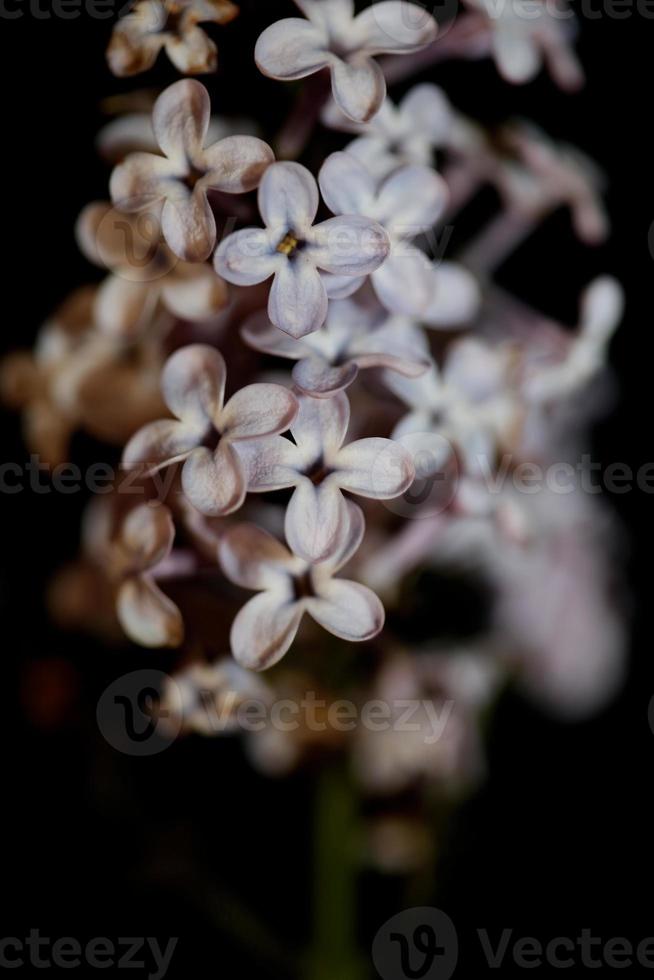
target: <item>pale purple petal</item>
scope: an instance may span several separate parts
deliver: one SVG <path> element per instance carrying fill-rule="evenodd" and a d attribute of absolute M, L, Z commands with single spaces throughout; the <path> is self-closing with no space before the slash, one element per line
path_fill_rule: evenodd
<path fill-rule="evenodd" d="M 273 232 L 283 235 L 287 232 L 294 232 L 299 238 L 304 237 L 313 224 L 319 205 L 319 195 L 315 177 L 304 167 L 294 162 L 280 162 L 269 167 L 262 180 L 258 195 L 259 210 L 266 226 Z"/>
<path fill-rule="evenodd" d="M 289 649 L 295 638 L 304 610 L 303 604 L 294 601 L 292 596 L 280 591 L 270 591 L 261 593 L 248 601 L 238 613 L 232 625 L 230 637 L 231 649 L 235 659 L 242 667 L 258 671 L 267 669 L 279 661 Z"/>
<path fill-rule="evenodd" d="M 312 261 L 321 269 L 331 274 L 341 276 L 363 277 L 378 269 L 390 253 L 390 242 L 387 234 L 380 224 L 360 215 L 340 215 L 315 226 L 312 232 L 312 243 L 308 252 Z"/>
<path fill-rule="evenodd" d="M 349 520 L 346 533 L 342 534 L 338 547 L 328 560 L 312 568 L 312 576 L 316 590 L 320 592 L 320 584 L 325 578 L 329 578 L 345 566 L 359 549 L 365 533 L 365 519 L 361 509 L 353 500 L 346 500 Z"/>
<path fill-rule="evenodd" d="M 400 444 L 388 439 L 374 437 L 356 441 L 342 448 L 334 460 L 339 485 L 342 489 L 373 499 L 391 499 L 405 492 L 414 480 L 415 474 L 411 456 Z"/>
<path fill-rule="evenodd" d="M 203 151 L 202 158 L 203 165 L 208 168 L 208 173 L 202 179 L 202 185 L 224 193 L 238 194 L 250 191 L 258 187 L 265 173 L 274 162 L 274 154 L 271 148 L 262 140 L 250 135 L 232 135 L 224 138 L 214 143 Z"/>
<path fill-rule="evenodd" d="M 393 250 L 382 266 L 372 274 L 372 283 L 379 299 L 389 311 L 410 316 L 419 316 L 425 311 L 432 300 L 435 290 L 433 267 L 424 253 L 405 242 L 395 244 Z"/>
<path fill-rule="evenodd" d="M 321 276 L 329 299 L 338 300 L 348 298 L 358 291 L 366 281 L 366 277 L 355 277 L 340 275 L 335 275 L 322 271 Z"/>
<path fill-rule="evenodd" d="M 132 212 L 157 205 L 165 199 L 170 189 L 173 180 L 178 174 L 178 168 L 168 158 L 140 152 L 131 154 L 111 172 L 110 191 L 113 203 L 126 212 Z"/>
<path fill-rule="evenodd" d="M 289 18 L 274 23 L 261 34 L 256 43 L 254 57 L 258 68 L 264 74 L 280 80 L 291 80 L 305 77 L 323 68 L 329 63 L 328 40 L 326 32 L 310 22 L 296 18 Z"/>
<path fill-rule="evenodd" d="M 140 467 L 150 469 L 181 459 L 195 448 L 201 440 L 204 433 L 196 427 L 172 420 L 160 420 L 148 424 L 133 435 L 124 448 L 121 465 L 128 470 Z"/>
<path fill-rule="evenodd" d="M 431 168 L 417 165 L 407 165 L 394 172 L 384 181 L 379 190 L 375 216 L 389 231 L 393 236 L 405 239 L 412 239 L 435 224 L 443 212 L 448 198 L 447 186 L 442 178 Z"/>
<path fill-rule="evenodd" d="M 237 451 L 245 472 L 248 492 L 269 492 L 294 486 L 300 478 L 305 461 L 304 456 L 295 444 L 288 439 L 281 436 L 277 436 L 265 439 L 244 441 L 238 444 Z"/>
<path fill-rule="evenodd" d="M 350 408 L 347 396 L 343 393 L 338 393 L 328 399 L 320 399 L 302 395 L 298 396 L 299 412 L 291 428 L 293 437 L 307 459 L 313 462 L 322 459 L 329 462 L 341 446 L 345 438 L 349 424 Z"/>
<path fill-rule="evenodd" d="M 320 596 L 306 599 L 306 610 L 320 625 L 333 635 L 352 642 L 359 642 L 371 639 L 379 633 L 384 625 L 385 615 L 383 607 L 378 597 L 366 586 L 346 580 L 333 579 L 322 584 Z"/>
<path fill-rule="evenodd" d="M 292 551 L 309 563 L 324 561 L 334 553 L 347 530 L 349 523 L 347 504 L 333 478 L 328 478 L 316 486 L 307 478 L 301 478 L 288 504 L 285 519 L 285 532 L 287 541 Z"/>
<path fill-rule="evenodd" d="M 539 50 L 533 40 L 525 30 L 525 25 L 515 21 L 511 18 L 506 18 L 496 24 L 492 34 L 492 45 L 497 66 L 500 73 L 506 80 L 517 84 L 524 83 L 535 77 L 542 65 L 542 58 Z"/>
<path fill-rule="evenodd" d="M 235 449 L 226 440 L 222 440 L 214 453 L 204 447 L 196 449 L 186 460 L 182 472 L 182 487 L 187 498 L 200 512 L 208 516 L 221 516 L 231 513 L 240 507 L 246 495 L 246 481 L 242 465 Z"/>
<path fill-rule="evenodd" d="M 248 228 L 233 233 L 221 242 L 214 256 L 214 267 L 217 273 L 227 281 L 240 286 L 249 286 L 263 282 L 271 276 L 287 261 L 283 255 L 276 252 L 265 229 L 255 228 Z"/>
<path fill-rule="evenodd" d="M 252 439 L 285 431 L 291 426 L 298 412 L 298 401 L 293 392 L 278 384 L 258 383 L 245 386 L 236 392 L 229 400 L 220 414 L 219 427 L 221 432 L 232 440 Z"/>
<path fill-rule="evenodd" d="M 149 578 L 142 576 L 128 578 L 120 587 L 116 601 L 116 612 L 121 625 L 130 639 L 143 646 L 150 648 L 179 646 L 183 640 L 184 630 L 182 618 L 178 608 Z"/>
<path fill-rule="evenodd" d="M 179 184 L 177 192 L 168 196 L 163 207 L 161 218 L 162 232 L 171 250 L 180 258 L 189 262 L 204 262 L 210 255 L 216 242 L 216 225 L 214 216 L 205 192 L 199 184 L 190 194 L 183 185 Z"/>
<path fill-rule="evenodd" d="M 162 393 L 167 406 L 174 415 L 188 423 L 201 428 L 216 422 L 222 409 L 226 377 L 226 367 L 221 352 L 205 344 L 192 344 L 178 350 L 168 358 L 162 374 Z"/>
<path fill-rule="evenodd" d="M 451 106 L 442 89 L 428 82 L 414 86 L 400 103 L 400 111 L 403 117 L 411 120 L 415 134 L 430 140 L 433 146 L 443 146 L 446 142 L 453 123 L 453 115 Z"/>
<path fill-rule="evenodd" d="M 477 313 L 481 300 L 481 295 L 479 285 L 475 277 L 462 266 L 455 263 L 443 262 L 434 267 L 435 288 L 432 300 L 428 305 L 421 318 L 426 325 L 432 327 L 444 326 L 449 327 L 461 325 L 470 321 Z"/>
<path fill-rule="evenodd" d="M 288 577 L 298 570 L 298 559 L 291 555 L 287 548 L 267 531 L 253 524 L 243 523 L 231 528 L 221 537 L 218 548 L 218 556 L 223 572 L 230 581 L 245 588 L 259 591 L 280 585 L 280 577 Z"/>
<path fill-rule="evenodd" d="M 310 354 L 311 350 L 306 343 L 292 338 L 282 332 L 271 323 L 265 311 L 259 311 L 247 319 L 241 328 L 240 333 L 243 340 L 254 349 L 269 355 L 294 360 L 298 360 Z"/>
<path fill-rule="evenodd" d="M 355 27 L 357 39 L 363 48 L 370 53 L 405 53 L 418 50 L 429 44 L 436 38 L 437 30 L 436 22 L 423 6 L 401 0 L 382 0 L 365 9 L 355 20 Z"/>
<path fill-rule="evenodd" d="M 282 256 L 283 261 L 277 271 L 270 291 L 268 305 L 268 315 L 273 324 L 293 337 L 298 338 L 320 328 L 327 317 L 328 301 L 326 291 L 319 273 L 308 256 L 300 251 L 290 260 Z"/>
<path fill-rule="evenodd" d="M 346 115 L 357 122 L 365 122 L 371 119 L 378 111 L 382 104 L 386 94 L 386 85 L 383 73 L 379 65 L 364 54 L 350 56 L 346 62 L 334 56 L 330 65 L 331 69 L 332 91 L 335 102 Z"/>
<path fill-rule="evenodd" d="M 375 195 L 375 182 L 367 168 L 356 159 L 346 152 L 336 152 L 329 155 L 321 167 L 318 178 L 321 193 L 329 209 L 335 214 L 353 214 L 366 215 L 374 205 Z"/>
<path fill-rule="evenodd" d="M 166 156 L 185 169 L 190 162 L 197 162 L 208 130 L 211 108 L 208 92 L 200 82 L 190 79 L 183 79 L 171 85 L 158 97 L 153 108 L 152 123 L 155 136 L 161 149 Z"/>
<path fill-rule="evenodd" d="M 340 366 L 332 367 L 325 359 L 315 356 L 309 356 L 301 360 L 294 366 L 292 374 L 293 380 L 297 387 L 304 392 L 315 397 L 331 397 L 334 393 L 342 390 L 349 386 L 355 379 L 358 373 L 357 365 L 353 362 L 348 362 Z"/>

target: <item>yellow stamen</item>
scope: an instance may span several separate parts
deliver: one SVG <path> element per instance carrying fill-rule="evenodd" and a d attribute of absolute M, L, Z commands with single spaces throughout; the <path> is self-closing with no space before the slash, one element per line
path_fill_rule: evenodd
<path fill-rule="evenodd" d="M 292 233 L 287 233 L 283 240 L 278 244 L 277 249 L 278 252 L 288 256 L 292 254 L 298 246 L 298 240 L 294 237 Z"/>

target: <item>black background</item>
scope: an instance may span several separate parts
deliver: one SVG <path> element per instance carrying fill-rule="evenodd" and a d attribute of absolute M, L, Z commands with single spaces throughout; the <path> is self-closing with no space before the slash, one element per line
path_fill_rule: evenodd
<path fill-rule="evenodd" d="M 239 918 L 239 899 L 255 909 L 284 947 L 296 948 L 306 939 L 309 917 L 312 785 L 304 776 L 263 784 L 245 767 L 238 744 L 190 739 L 149 761 L 119 756 L 101 741 L 93 719 L 97 697 L 114 676 L 143 665 L 148 655 L 138 650 L 114 654 L 85 639 L 55 633 L 42 610 L 42 589 L 53 568 L 76 553 L 81 496 L 25 493 L 1 497 L 2 668 L 7 687 L 19 693 L 3 739 L 4 830 L 2 935 L 25 936 L 31 927 L 53 936 L 180 935 L 171 975 L 291 977 L 291 969 L 262 941 L 262 960 L 253 941 L 243 946 L 228 937 Z M 447 910 L 459 928 L 465 963 L 484 975 L 474 944 L 474 928 L 514 928 L 516 935 L 576 937 L 585 926 L 604 938 L 654 936 L 652 909 L 654 740 L 646 715 L 654 684 L 651 662 L 651 498 L 637 490 L 609 499 L 632 538 L 624 563 L 633 599 L 633 642 L 629 682 L 620 697 L 599 716 L 583 724 L 566 725 L 550 720 L 515 695 L 506 695 L 492 726 L 488 745 L 490 778 L 455 820 L 434 903 Z M 602 164 L 610 178 L 608 201 L 615 229 L 610 245 L 586 252 L 576 245 L 563 215 L 504 272 L 508 284 L 547 311 L 573 321 L 578 291 L 596 273 L 615 273 L 627 287 L 628 315 L 612 347 L 612 361 L 621 383 L 620 403 L 595 432 L 595 460 L 638 466 L 651 460 L 651 285 L 654 266 L 648 247 L 652 202 L 651 73 L 654 22 L 634 12 L 626 18 L 582 18 L 579 48 L 589 76 L 586 89 L 572 98 L 559 93 L 545 76 L 520 90 L 501 83 L 489 63 L 446 67 L 430 74 L 465 112 L 494 123 L 514 114 L 531 117 L 553 135 L 577 144 Z M 112 20 L 56 18 L 25 2 L 17 19 L 3 19 L 0 31 L 2 95 L 2 349 L 30 345 L 42 320 L 76 283 L 95 277 L 73 243 L 73 220 L 86 201 L 105 196 L 108 172 L 93 150 L 101 97 L 141 84 L 112 79 L 102 57 Z M 251 1 L 238 21 L 217 33 L 222 71 L 208 83 L 216 110 L 262 112 L 272 131 L 284 97 L 250 65 L 249 52 L 261 28 L 292 4 Z M 29 703 L 34 664 L 72 664 L 72 697 L 58 725 L 38 724 Z M 404 904 L 395 883 L 364 879 L 364 949 L 381 923 Z M 3 459 L 22 461 L 26 455 L 15 416 L 2 414 Z M 164 58 L 143 84 L 166 84 L 177 77 Z M 78 439 L 81 458 L 106 458 Z M 156 656 L 146 664 L 167 668 L 173 660 Z"/>

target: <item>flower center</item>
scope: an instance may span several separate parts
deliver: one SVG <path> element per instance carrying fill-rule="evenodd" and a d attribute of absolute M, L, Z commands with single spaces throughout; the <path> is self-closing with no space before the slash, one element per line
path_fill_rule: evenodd
<path fill-rule="evenodd" d="M 293 232 L 288 232 L 280 242 L 277 247 L 277 252 L 286 255 L 289 259 L 293 256 L 300 246 L 300 242 Z"/>
<path fill-rule="evenodd" d="M 198 168 L 192 161 L 188 160 L 188 170 L 183 179 L 187 187 L 192 191 L 196 185 L 206 174 L 206 170 Z"/>
<path fill-rule="evenodd" d="M 294 592 L 294 597 L 296 601 L 298 601 L 303 598 L 307 598 L 315 595 L 310 571 L 306 571 L 301 575 L 296 576 L 293 580 Z"/>
<path fill-rule="evenodd" d="M 313 464 L 305 474 L 311 481 L 314 486 L 316 486 L 323 482 L 323 480 L 327 478 L 333 470 L 320 458 Z"/>

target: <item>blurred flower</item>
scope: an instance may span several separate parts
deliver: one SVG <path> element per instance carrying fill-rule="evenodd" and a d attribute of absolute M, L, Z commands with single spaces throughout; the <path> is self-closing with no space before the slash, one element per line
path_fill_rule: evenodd
<path fill-rule="evenodd" d="M 161 240 L 161 231 L 157 218 L 144 211 L 137 214 L 123 214 L 106 202 L 95 202 L 86 206 L 78 218 L 76 233 L 79 246 L 88 259 L 101 267 L 110 269 L 112 273 L 99 288 L 95 304 L 95 315 L 98 326 L 109 334 L 129 336 L 140 331 L 150 320 L 159 301 L 172 314 L 182 319 L 195 320 L 206 319 L 226 305 L 228 298 L 227 287 L 208 264 L 183 262 L 174 255 Z"/>
<path fill-rule="evenodd" d="M 217 66 L 217 46 L 197 24 L 208 22 L 226 24 L 238 15 L 238 7 L 229 0 L 139 0 L 128 14 L 121 18 L 115 26 L 107 52 L 109 67 L 114 74 L 121 77 L 134 75 L 152 68 L 162 47 L 179 72 L 186 74 L 196 74 L 215 71 Z"/>
<path fill-rule="evenodd" d="M 325 68 L 330 69 L 333 96 L 340 109 L 350 118 L 362 122 L 372 118 L 382 105 L 386 92 L 385 76 L 371 56 L 382 53 L 406 54 L 426 46 L 436 37 L 437 23 L 422 7 L 400 0 L 387 0 L 374 4 L 355 17 L 353 0 L 294 0 L 307 19 L 292 18 L 278 21 L 265 30 L 258 39 L 255 50 L 255 62 L 264 74 L 280 80 L 291 80 L 305 77 Z"/>
<path fill-rule="evenodd" d="M 194 344 L 180 349 L 168 359 L 162 375 L 161 388 L 166 404 L 176 419 L 155 421 L 140 431 L 126 445 L 122 464 L 130 469 L 140 466 L 152 471 L 184 460 L 182 483 L 184 492 L 192 504 L 205 515 L 229 514 L 242 504 L 246 491 L 246 478 L 234 444 L 277 433 L 289 428 L 297 412 L 296 397 L 280 385 L 268 384 L 249 385 L 237 392 L 224 404 L 226 369 L 224 360 L 219 351 L 206 345 Z"/>
<path fill-rule="evenodd" d="M 409 377 L 417 377 L 428 369 L 430 361 L 428 348 L 422 332 L 406 317 L 390 316 L 375 303 L 345 299 L 331 302 L 324 327 L 298 340 L 284 335 L 272 325 L 263 311 L 250 317 L 241 329 L 242 338 L 253 348 L 268 354 L 297 361 L 292 373 L 293 380 L 300 390 L 315 397 L 328 397 L 352 384 L 361 369 L 385 368 Z"/>
<path fill-rule="evenodd" d="M 332 556 L 340 548 L 352 513 L 342 491 L 373 499 L 389 499 L 400 495 L 412 484 L 414 473 L 410 455 L 401 445 L 385 438 L 363 438 L 343 446 L 350 419 L 349 401 L 344 392 L 337 392 L 330 398 L 315 398 L 302 394 L 298 395 L 299 411 L 290 426 L 293 441 L 281 436 L 244 445 L 238 449 L 247 475 L 247 489 L 251 492 L 264 492 L 291 487 L 295 488 L 286 510 L 285 533 L 287 541 L 294 553 L 309 562 L 320 562 Z"/>
<path fill-rule="evenodd" d="M 379 299 L 389 311 L 416 317 L 428 308 L 435 291 L 434 270 L 426 255 L 410 243 L 412 239 L 433 227 L 443 212 L 447 199 L 447 186 L 431 168 L 408 165 L 397 170 L 379 184 L 370 172 L 355 158 L 344 152 L 330 154 L 320 170 L 319 181 L 322 194 L 330 210 L 337 214 L 357 214 L 375 220 L 385 229 L 391 244 L 390 253 L 376 270 L 372 270 L 371 281 Z M 361 282 L 354 281 L 349 291 L 353 292 Z"/>
<path fill-rule="evenodd" d="M 238 711 L 243 705 L 255 700 L 266 706 L 272 701 L 272 689 L 256 674 L 242 668 L 229 657 L 224 657 L 212 663 L 195 663 L 167 679 L 160 697 L 160 713 L 174 731 L 192 732 L 207 736 L 239 732 Z"/>
<path fill-rule="evenodd" d="M 499 4 L 494 0 L 465 0 L 468 6 L 485 16 L 490 33 L 490 46 L 499 71 L 507 81 L 518 84 L 531 81 L 545 64 L 554 80 L 562 89 L 571 90 L 579 88 L 584 82 L 583 70 L 572 48 L 571 40 L 575 30 L 574 14 L 567 4 L 558 4 L 552 0 L 534 4 L 527 0 L 505 0 Z"/>
<path fill-rule="evenodd" d="M 214 257 L 216 270 L 227 281 L 243 286 L 260 283 L 274 276 L 268 303 L 268 315 L 273 324 L 297 339 L 316 330 L 325 322 L 328 305 L 328 292 L 318 269 L 343 277 L 354 284 L 379 267 L 388 254 L 388 239 L 385 232 L 376 222 L 355 214 L 348 214 L 313 225 L 319 206 L 319 194 L 315 179 L 307 169 L 296 163 L 281 162 L 268 167 L 259 187 L 259 207 L 266 229 L 248 228 L 234 233 L 222 241 Z"/>
<path fill-rule="evenodd" d="M 359 507 L 349 502 L 347 530 L 329 561 L 311 565 L 291 553 L 275 538 L 254 525 L 239 525 L 226 533 L 220 542 L 219 555 L 221 566 L 229 579 L 244 588 L 259 591 L 259 595 L 248 601 L 235 618 L 231 632 L 232 653 L 240 666 L 262 671 L 278 662 L 288 650 L 296 636 L 302 617 L 305 612 L 332 634 L 351 642 L 366 641 L 380 632 L 384 621 L 384 611 L 379 599 L 366 587 L 351 581 L 333 578 L 336 572 L 347 563 L 359 546 L 364 532 L 364 520 Z"/>
<path fill-rule="evenodd" d="M 434 150 L 447 145 L 453 120 L 452 109 L 443 91 L 434 84 L 424 83 L 413 87 L 397 106 L 387 97 L 378 112 L 371 120 L 365 123 L 358 123 L 345 116 L 334 101 L 329 101 L 322 114 L 322 121 L 328 128 L 362 134 L 347 145 L 346 151 L 357 158 L 377 179 L 382 179 L 401 166 L 411 164 L 432 166 Z"/>
<path fill-rule="evenodd" d="M 163 156 L 146 153 L 130 154 L 112 173 L 110 185 L 112 200 L 121 210 L 131 212 L 146 209 L 161 220 L 162 232 L 169 246 L 178 257 L 187 261 L 200 262 L 208 258 L 215 244 L 216 224 L 207 196 L 210 189 L 232 194 L 244 193 L 257 187 L 264 172 L 274 159 L 272 151 L 263 141 L 251 136 L 230 136 L 204 147 L 210 119 L 210 101 L 206 89 L 198 81 L 186 79 L 169 86 L 158 98 L 153 109 L 153 129 Z"/>

